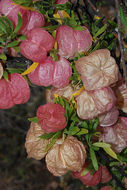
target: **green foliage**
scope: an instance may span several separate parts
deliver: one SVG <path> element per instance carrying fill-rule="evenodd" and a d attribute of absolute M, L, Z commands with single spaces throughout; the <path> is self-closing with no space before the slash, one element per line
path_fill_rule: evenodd
<path fill-rule="evenodd" d="M 127 17 L 124 12 L 121 6 L 120 9 L 120 18 L 122 23 L 125 28 L 127 28 Z"/>
<path fill-rule="evenodd" d="M 29 121 L 36 123 L 38 123 L 38 118 L 36 117 L 32 117 L 34 118 L 28 118 Z"/>
<path fill-rule="evenodd" d="M 53 137 L 55 133 L 46 133 L 44 134 L 38 137 L 41 139 L 49 139 Z"/>
<path fill-rule="evenodd" d="M 33 1 L 31 0 L 13 0 L 14 3 L 27 7 L 31 7 L 33 5 Z"/>

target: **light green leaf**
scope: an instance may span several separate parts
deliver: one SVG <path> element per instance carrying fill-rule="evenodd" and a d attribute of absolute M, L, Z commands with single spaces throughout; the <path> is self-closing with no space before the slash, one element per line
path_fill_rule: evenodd
<path fill-rule="evenodd" d="M 81 135 L 87 134 L 88 132 L 88 130 L 84 128 L 80 129 L 80 130 L 76 135 L 80 136 Z"/>
<path fill-rule="evenodd" d="M 96 34 L 95 33 L 94 38 L 98 37 L 98 36 L 104 32 L 107 28 L 107 24 L 104 25 L 104 26 L 100 28 Z"/>
<path fill-rule="evenodd" d="M 90 155 L 94 169 L 97 171 L 98 169 L 98 164 L 95 152 L 91 147 L 90 149 Z"/>
<path fill-rule="evenodd" d="M 60 136 L 61 136 L 62 132 L 63 131 L 58 131 L 58 132 L 54 134 L 50 143 L 51 144 L 48 144 L 45 150 L 45 152 L 49 150 L 55 143 Z"/>
<path fill-rule="evenodd" d="M 24 35 L 22 35 L 18 37 L 18 40 L 22 41 L 26 39 L 27 37 Z"/>
<path fill-rule="evenodd" d="M 122 24 L 126 27 L 127 27 L 127 17 L 123 11 L 121 7 L 120 8 L 120 16 Z"/>
<path fill-rule="evenodd" d="M 118 158 L 116 154 L 112 149 L 108 147 L 109 148 L 103 148 L 107 154 L 108 154 L 115 159 L 119 160 L 118 159 Z"/>
<path fill-rule="evenodd" d="M 93 167 L 91 166 L 93 165 L 89 164 L 88 167 L 87 167 L 82 171 L 81 176 L 87 175 L 86 174 L 90 171 L 91 171 Z"/>
<path fill-rule="evenodd" d="M 86 121 L 84 121 L 81 123 L 81 127 L 88 129 L 88 126 Z"/>
<path fill-rule="evenodd" d="M 41 139 L 50 139 L 52 137 L 54 137 L 52 136 L 56 133 L 46 133 L 38 137 Z"/>
<path fill-rule="evenodd" d="M 10 43 L 8 43 L 7 47 L 14 47 L 18 45 L 20 43 L 16 40 Z"/>
<path fill-rule="evenodd" d="M 4 54 L 0 54 L 0 59 L 3 59 L 1 60 L 6 61 L 7 59 L 6 55 Z"/>
<path fill-rule="evenodd" d="M 7 71 L 4 71 L 3 75 L 4 79 L 8 82 L 8 75 Z"/>
<path fill-rule="evenodd" d="M 29 121 L 36 123 L 38 123 L 38 118 L 36 117 L 32 117 L 34 118 L 28 118 Z"/>
<path fill-rule="evenodd" d="M 103 142 L 95 142 L 97 143 L 93 143 L 93 145 L 98 147 L 105 148 L 110 148 L 111 145 Z"/>
<path fill-rule="evenodd" d="M 14 33 L 17 33 L 20 29 L 22 25 L 22 18 L 20 13 L 18 13 L 18 23 L 14 30 Z"/>
<path fill-rule="evenodd" d="M 72 28 L 76 30 L 82 31 L 86 30 L 81 26 L 73 26 Z"/>

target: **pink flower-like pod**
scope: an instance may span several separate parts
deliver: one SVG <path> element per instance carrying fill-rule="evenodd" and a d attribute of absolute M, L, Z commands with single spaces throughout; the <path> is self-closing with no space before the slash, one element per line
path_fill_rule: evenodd
<path fill-rule="evenodd" d="M 76 98 L 77 102 L 77 112 L 78 116 L 82 119 L 93 119 L 95 117 L 108 111 L 115 105 L 116 99 L 112 90 L 110 87 L 106 87 L 108 88 L 104 88 L 92 91 L 84 91 Z"/>
<path fill-rule="evenodd" d="M 109 86 L 110 85 L 114 83 L 118 80 L 118 66 L 117 66 L 114 58 L 110 56 L 110 51 L 107 49 L 101 49 L 95 51 L 88 56 L 85 56 L 81 58 L 76 61 L 76 65 L 77 71 L 81 74 L 81 78 L 85 87 L 86 90 L 93 90 L 98 89 Z"/>
<path fill-rule="evenodd" d="M 82 142 L 78 141 L 77 138 L 76 138 L 72 136 L 67 136 L 67 137 L 64 141 L 62 138 L 57 140 L 55 144 L 49 151 L 46 156 L 46 164 L 48 169 L 53 175 L 58 176 L 64 175 L 67 171 L 80 171 L 82 167 L 85 162 L 86 158 L 86 151 L 84 146 Z"/>
<path fill-rule="evenodd" d="M 58 28 L 56 34 L 56 40 L 58 44 L 59 55 L 63 57 L 68 58 L 75 56 L 76 52 L 88 51 L 90 47 L 92 44 L 92 39 L 90 34 L 87 28 L 85 27 L 84 26 L 84 31 L 74 30 L 69 26 L 63 25 Z"/>
<path fill-rule="evenodd" d="M 30 30 L 28 34 L 27 35 L 27 39 L 23 41 L 20 45 L 20 51 L 22 55 L 31 60 L 35 62 L 41 62 L 46 59 L 47 55 L 47 52 L 51 50 L 53 48 L 54 44 L 54 40 L 53 38 L 48 32 L 41 28 L 35 28 L 31 30 Z"/>
<path fill-rule="evenodd" d="M 42 139 L 41 139 L 38 137 L 44 134 L 44 131 L 42 130 L 40 125 L 36 123 L 34 123 L 32 122 L 26 136 L 25 148 L 29 158 L 33 158 L 37 160 L 42 160 L 40 159 L 44 158 L 47 153 L 47 151 L 45 152 L 46 145 L 47 146 L 50 142 L 50 140 Z"/>
<path fill-rule="evenodd" d="M 118 122 L 114 125 L 110 127 L 104 127 L 100 129 L 101 133 L 102 133 L 100 137 L 100 141 L 101 140 L 104 142 L 111 144 L 113 150 L 117 153 L 121 152 L 123 149 L 127 147 L 127 118 L 125 117 L 120 117 Z"/>
<path fill-rule="evenodd" d="M 3 67 L 0 61 L 0 80 L 2 78 L 3 74 Z"/>
<path fill-rule="evenodd" d="M 37 68 L 28 75 L 30 81 L 34 84 L 41 86 L 50 86 L 52 84 L 53 80 L 53 76 L 55 67 L 55 63 L 51 57 L 48 57 L 47 59 L 40 63 L 39 64 Z"/>
<path fill-rule="evenodd" d="M 105 183 L 109 182 L 112 178 L 112 177 L 108 170 L 106 166 L 102 166 L 101 169 L 102 175 L 101 179 L 101 183 Z"/>
<path fill-rule="evenodd" d="M 84 185 L 92 186 L 96 186 L 98 183 L 99 185 L 99 183 L 101 179 L 101 167 L 99 167 L 98 171 L 97 171 L 93 174 L 91 174 L 91 170 L 83 176 L 81 176 L 82 171 L 90 165 L 88 164 L 90 163 L 86 162 L 81 171 L 77 172 L 72 172 L 73 177 L 76 178 L 80 179 Z"/>
<path fill-rule="evenodd" d="M 114 106 L 111 110 L 106 113 L 99 115 L 99 120 L 100 126 L 104 127 L 109 126 L 110 126 L 114 125 L 117 121 L 119 114 L 119 112 L 116 106 Z"/>
<path fill-rule="evenodd" d="M 55 3 L 56 4 L 64 4 L 69 1 L 67 0 L 56 0 Z"/>
<path fill-rule="evenodd" d="M 21 28 L 20 31 L 26 27 L 30 18 L 30 11 L 23 9 L 18 5 L 15 5 L 13 1 L 9 0 L 1 0 L 0 3 L 0 13 L 6 15 L 13 23 L 15 28 L 16 24 L 17 26 L 18 20 L 18 15 L 19 11 L 22 17 L 22 21 L 23 23 Z"/>
<path fill-rule="evenodd" d="M 55 62 L 55 68 L 53 77 L 53 81 L 52 85 L 57 88 L 61 88 L 67 86 L 69 83 L 69 78 L 72 74 L 72 69 L 70 65 L 70 62 L 64 58 L 60 58 L 59 60 Z"/>
<path fill-rule="evenodd" d="M 64 115 L 65 113 L 65 109 L 59 104 L 47 103 L 47 104 L 40 106 L 37 111 L 37 116 L 39 120 L 39 122 L 38 122 L 41 126 L 41 127 L 44 131 L 49 133 L 52 132 L 56 132 L 65 128 L 67 124 L 66 121 L 66 119 Z"/>
<path fill-rule="evenodd" d="M 21 6 L 14 4 L 14 2 L 10 0 L 1 0 L 0 3 L 0 13 L 6 15 L 13 23 L 15 28 L 15 26 L 16 26 L 18 22 L 18 18 L 17 14 L 20 12 L 21 14 L 23 23 L 19 33 L 25 34 L 32 29 L 36 27 L 39 27 L 44 26 L 45 22 L 44 17 L 43 15 L 35 11 L 31 11 L 23 9 L 22 6 Z"/>
<path fill-rule="evenodd" d="M 113 89 L 115 94 L 117 98 L 117 103 L 119 107 L 123 112 L 127 113 L 127 89 L 126 84 L 122 81 L 118 83 Z"/>
<path fill-rule="evenodd" d="M 16 104 L 23 104 L 27 102 L 30 97 L 30 90 L 27 82 L 26 81 L 20 74 L 14 73 L 15 74 L 11 74 L 7 77 L 9 77 L 9 81 L 8 82 L 3 79 L 0 80 L 0 109 L 6 109 L 10 108 Z"/>

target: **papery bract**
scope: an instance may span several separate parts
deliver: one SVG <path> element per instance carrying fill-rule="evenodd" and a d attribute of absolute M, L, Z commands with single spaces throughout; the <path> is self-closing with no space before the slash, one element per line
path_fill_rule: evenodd
<path fill-rule="evenodd" d="M 93 90 L 98 89 L 109 86 L 110 85 L 114 83 L 118 80 L 118 66 L 117 66 L 114 58 L 110 56 L 110 51 L 107 49 L 101 49 L 95 51 L 88 56 L 83 57 L 77 60 L 76 63 L 76 67 L 78 71 L 81 75 L 81 78 L 83 82 L 84 86 L 86 90 Z"/>
<path fill-rule="evenodd" d="M 47 152 L 48 151 L 45 151 L 46 146 L 50 143 L 50 140 L 42 139 L 38 137 L 44 134 L 44 131 L 42 130 L 40 125 L 36 123 L 34 123 L 32 122 L 28 131 L 26 137 L 25 147 L 29 158 L 33 158 L 37 160 L 40 160 L 45 157 L 45 156 Z"/>
<path fill-rule="evenodd" d="M 125 117 L 120 117 L 117 123 L 114 125 L 110 127 L 104 127 L 98 130 L 102 131 L 101 132 L 100 140 L 101 140 L 106 143 L 109 143 L 114 151 L 117 153 L 121 152 L 123 149 L 127 147 L 127 118 Z"/>
<path fill-rule="evenodd" d="M 56 0 L 55 3 L 58 4 L 64 4 L 69 1 L 67 0 Z"/>
<path fill-rule="evenodd" d="M 103 127 L 114 125 L 117 121 L 119 114 L 119 112 L 116 106 L 114 106 L 111 110 L 103 114 L 99 115 L 99 120 L 100 126 L 104 126 Z"/>
<path fill-rule="evenodd" d="M 72 73 L 72 69 L 70 65 L 70 62 L 64 58 L 60 58 L 59 60 L 55 62 L 55 68 L 53 77 L 53 81 L 52 85 L 57 88 L 61 88 L 67 86 L 69 83 L 69 77 L 70 77 Z"/>
<path fill-rule="evenodd" d="M 13 74 L 8 75 L 8 76 L 9 81 L 8 82 L 3 79 L 0 80 L 0 109 L 7 109 L 12 107 L 13 105 L 18 104 L 23 104 L 27 102 L 30 97 L 30 89 L 27 82 L 26 81 L 20 74 L 15 73 Z"/>
<path fill-rule="evenodd" d="M 55 63 L 51 57 L 48 57 L 47 59 L 40 63 L 39 64 L 37 68 L 28 75 L 30 81 L 34 84 L 41 86 L 50 86 L 52 84 L 53 80 L 53 76 L 55 67 Z"/>
<path fill-rule="evenodd" d="M 86 162 L 81 171 L 77 172 L 73 172 L 72 174 L 74 178 L 77 178 L 81 180 L 84 185 L 93 186 L 95 186 L 100 182 L 101 178 L 101 167 L 99 167 L 98 171 L 95 171 L 94 174 L 91 174 L 92 171 L 91 170 L 83 176 L 81 176 L 81 174 L 85 168 L 86 168 L 90 165 L 88 164 L 90 163 Z"/>
<path fill-rule="evenodd" d="M 58 44 L 58 48 L 59 52 L 58 52 L 60 56 L 65 57 L 67 58 L 72 57 L 76 55 L 76 52 L 81 53 L 79 52 L 85 51 L 85 52 L 89 50 L 89 49 L 92 44 L 92 39 L 90 34 L 87 28 L 85 27 L 84 26 L 84 31 L 74 30 L 69 26 L 63 25 L 58 28 L 56 34 L 56 39 Z"/>
<path fill-rule="evenodd" d="M 66 127 L 66 124 L 67 126 L 65 115 L 64 117 L 65 112 L 64 108 L 59 104 L 47 103 L 47 104 L 40 106 L 37 111 L 37 116 L 39 120 L 39 124 L 40 124 L 42 129 L 46 132 L 56 132 L 60 130 L 61 130 Z"/>
<path fill-rule="evenodd" d="M 121 81 L 117 83 L 115 87 L 113 87 L 114 92 L 117 98 L 117 103 L 119 107 L 123 112 L 127 113 L 127 88 L 125 82 Z"/>
<path fill-rule="evenodd" d="M 68 136 L 64 141 L 62 138 L 57 140 L 54 146 L 51 148 L 46 156 L 46 162 L 48 170 L 53 174 L 53 175 L 58 176 L 64 175 L 67 171 L 80 171 L 85 161 L 86 157 L 86 151 L 84 145 L 83 146 L 82 142 L 78 141 L 77 138 L 70 136 Z"/>
<path fill-rule="evenodd" d="M 108 111 L 115 105 L 116 99 L 112 90 L 110 87 L 106 87 L 108 88 L 104 88 L 92 91 L 84 91 L 76 98 L 77 102 L 77 112 L 78 116 L 82 119 L 93 119 L 95 117 Z"/>
<path fill-rule="evenodd" d="M 51 49 L 53 48 L 54 44 L 54 40 L 53 38 L 48 32 L 41 28 L 35 28 L 31 30 L 30 30 L 28 34 L 27 35 L 27 39 L 23 41 L 20 45 L 20 51 L 22 55 L 31 60 L 35 62 L 40 62 L 46 59 L 47 55 L 47 52 Z"/>

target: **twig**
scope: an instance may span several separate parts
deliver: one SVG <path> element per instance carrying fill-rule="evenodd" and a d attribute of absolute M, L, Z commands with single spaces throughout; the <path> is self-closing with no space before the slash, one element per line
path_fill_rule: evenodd
<path fill-rule="evenodd" d="M 117 17 L 118 29 L 118 39 L 120 48 L 121 56 L 121 65 L 123 70 L 123 74 L 125 81 L 127 87 L 127 73 L 124 57 L 124 48 L 122 42 L 122 36 L 120 30 L 121 24 L 120 15 L 119 4 L 118 0 L 115 0 L 115 4 L 117 13 Z"/>

